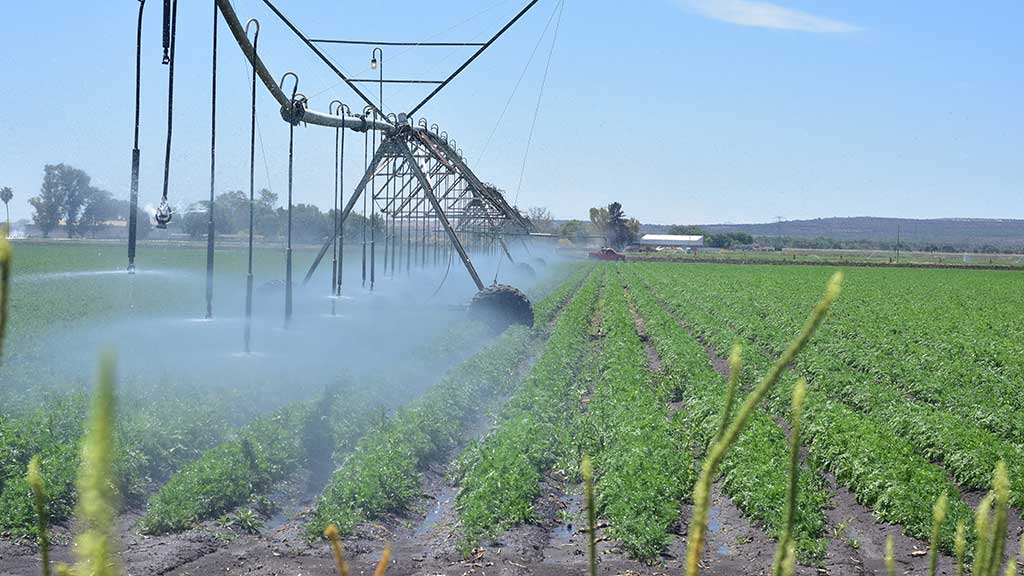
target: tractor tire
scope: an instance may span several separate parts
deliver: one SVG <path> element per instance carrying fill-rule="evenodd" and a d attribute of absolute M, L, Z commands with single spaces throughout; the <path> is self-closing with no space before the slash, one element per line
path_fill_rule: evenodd
<path fill-rule="evenodd" d="M 524 293 L 515 287 L 505 285 L 495 284 L 477 293 L 469 305 L 469 312 L 471 316 L 484 322 L 497 332 L 503 331 L 512 324 L 522 324 L 532 328 L 534 321 L 534 313 L 532 305 Z"/>

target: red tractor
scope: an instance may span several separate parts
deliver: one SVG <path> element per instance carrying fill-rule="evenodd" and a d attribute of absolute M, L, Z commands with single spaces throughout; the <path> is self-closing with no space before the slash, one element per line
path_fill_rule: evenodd
<path fill-rule="evenodd" d="M 610 248 L 604 248 L 599 251 L 589 253 L 589 258 L 593 259 L 609 261 L 625 261 L 626 259 L 625 255 L 621 254 Z"/>

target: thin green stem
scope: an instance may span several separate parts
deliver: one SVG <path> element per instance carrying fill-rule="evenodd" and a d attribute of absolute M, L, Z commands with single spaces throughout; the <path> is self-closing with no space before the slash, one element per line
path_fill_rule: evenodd
<path fill-rule="evenodd" d="M 584 456 L 582 462 L 581 470 L 584 482 L 588 529 L 587 533 L 588 537 L 589 571 L 590 576 L 597 576 L 596 533 L 596 512 L 592 463 L 588 456 Z"/>
<path fill-rule="evenodd" d="M 45 483 L 40 468 L 40 459 L 38 455 L 30 460 L 27 472 L 27 480 L 33 495 L 33 500 L 37 522 L 37 529 L 39 533 L 39 544 L 43 576 L 50 576 L 48 517 L 46 506 L 46 497 Z"/>
<path fill-rule="evenodd" d="M 777 576 L 782 575 L 785 556 L 794 541 L 793 531 L 796 517 L 799 470 L 800 432 L 800 424 L 806 392 L 806 380 L 802 378 L 797 383 L 793 391 L 791 423 L 789 473 L 784 523 L 784 528 L 779 541 L 773 574 Z"/>
<path fill-rule="evenodd" d="M 949 504 L 948 495 L 943 492 L 937 500 L 933 508 L 933 522 L 930 540 L 929 553 L 929 576 L 935 576 L 937 571 L 938 555 L 938 543 L 941 527 L 945 519 Z"/>
<path fill-rule="evenodd" d="M 686 576 L 696 576 L 699 572 L 699 562 L 703 547 L 707 519 L 710 487 L 727 450 L 733 445 L 758 405 L 778 381 L 783 373 L 820 325 L 831 306 L 839 295 L 842 278 L 842 272 L 836 272 L 829 281 L 824 297 L 813 309 L 799 335 L 795 338 L 761 381 L 747 397 L 739 412 L 722 437 L 715 444 L 704 461 L 699 479 L 694 492 L 694 514 L 690 524 L 686 566 Z"/>

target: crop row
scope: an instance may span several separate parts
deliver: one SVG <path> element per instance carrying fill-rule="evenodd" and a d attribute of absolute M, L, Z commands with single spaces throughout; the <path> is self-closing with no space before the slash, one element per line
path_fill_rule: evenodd
<path fill-rule="evenodd" d="M 347 387 L 334 387 L 313 400 L 293 403 L 257 419 L 237 432 L 233 439 L 205 452 L 199 459 L 184 466 L 150 498 L 146 514 L 140 522 L 140 528 L 147 533 L 157 534 L 185 530 L 200 521 L 217 517 L 264 495 L 277 483 L 292 475 L 301 464 L 313 468 L 324 462 L 329 464 L 332 451 L 349 449 L 372 424 L 378 413 L 374 408 L 378 405 L 367 393 Z"/>
<path fill-rule="evenodd" d="M 675 417 L 681 433 L 703 456 L 719 428 L 726 394 L 724 379 L 715 371 L 703 347 L 679 325 L 676 319 L 666 312 L 637 276 L 633 268 L 629 266 L 627 273 L 631 294 L 644 323 L 645 329 L 662 362 L 663 378 L 682 394 L 683 406 Z M 763 527 L 774 538 L 779 538 L 784 528 L 784 509 L 786 502 L 787 470 L 779 463 L 787 461 L 789 448 L 784 430 L 762 411 L 757 411 L 753 416 L 722 464 L 723 490 L 743 512 Z M 828 498 L 818 478 L 802 466 L 800 472 L 795 535 L 798 554 L 804 562 L 823 558 L 826 543 L 823 538 L 825 523 L 823 509 L 827 506 Z"/>
<path fill-rule="evenodd" d="M 848 278 L 850 301 L 840 302 L 823 334 L 810 345 L 811 351 L 839 360 L 871 379 L 999 435 L 1018 445 L 1024 443 L 1024 417 L 1014 399 L 1021 393 L 1024 380 L 1024 332 L 1014 319 L 1024 307 L 1017 275 L 994 272 L 925 271 L 911 270 L 881 271 L 858 270 Z M 745 275 L 737 271 L 717 270 L 711 277 L 722 285 L 743 287 L 723 294 L 748 318 L 752 327 L 779 335 L 795 330 L 801 311 L 814 301 L 815 278 L 825 276 L 822 269 L 766 273 L 755 270 Z"/>
<path fill-rule="evenodd" d="M 468 360 L 452 369 L 438 385 L 361 440 L 352 454 L 333 475 L 318 501 L 312 518 L 306 528 L 307 538 L 318 538 L 329 524 L 334 524 L 343 534 L 349 532 L 359 523 L 385 514 L 402 512 L 412 504 L 419 493 L 421 471 L 428 462 L 441 459 L 460 444 L 465 431 L 484 409 L 508 395 L 520 380 L 520 368 L 531 352 L 534 338 L 545 331 L 545 315 L 532 331 L 518 326 L 507 329 L 501 337 Z M 539 308 L 551 316 L 564 303 L 587 270 L 580 269 L 541 302 Z"/>
<path fill-rule="evenodd" d="M 805 441 L 811 465 L 833 473 L 839 483 L 852 490 L 861 503 L 871 507 L 882 520 L 903 526 L 905 532 L 912 537 L 927 539 L 931 528 L 933 503 L 943 493 L 950 499 L 949 512 L 941 530 L 939 540 L 944 550 L 953 551 L 955 525 L 960 521 L 971 527 L 972 521 L 970 509 L 961 497 L 957 488 L 946 477 L 944 471 L 916 452 L 913 444 L 884 425 L 842 403 L 832 400 L 817 385 L 808 389 L 805 407 Z M 714 346 L 718 352 L 724 354 L 739 334 L 715 314 L 723 304 L 709 301 L 722 293 L 706 293 L 706 287 L 682 282 L 661 270 L 640 269 L 644 279 L 678 316 L 686 319 L 688 325 Z M 787 403 L 797 376 L 790 372 L 785 375 L 772 399 L 766 406 L 778 417 L 785 417 Z M 754 347 L 748 347 L 744 356 L 749 368 L 747 374 L 770 367 L 770 358 Z"/>
<path fill-rule="evenodd" d="M 866 414 L 880 426 L 905 439 L 930 460 L 940 462 L 960 486 L 967 489 L 987 489 L 991 479 L 990 475 L 999 459 L 1005 462 L 1012 477 L 1024 477 L 1024 451 L 1017 445 L 980 426 L 974 419 L 965 419 L 921 400 L 916 394 L 908 396 L 897 388 L 875 380 L 875 376 L 853 367 L 846 360 L 844 347 L 831 344 L 823 349 L 812 344 L 795 365 L 830 398 Z M 778 354 L 785 343 L 774 326 L 781 324 L 788 310 L 779 310 L 778 301 L 759 305 L 760 314 L 746 314 L 746 302 L 731 293 L 721 295 L 715 313 L 727 322 L 731 328 L 772 355 Z M 1011 500 L 1018 509 L 1024 506 L 1024 493 L 1014 493 Z"/>
<path fill-rule="evenodd" d="M 46 504 L 49 516 L 55 523 L 69 518 L 76 500 L 75 475 L 79 460 L 79 448 L 87 405 L 84 394 L 71 393 L 52 400 L 32 412 L 15 418 L 0 416 L 0 531 L 18 535 L 35 533 L 34 513 L 29 489 L 24 477 L 24 471 L 30 458 L 39 454 L 41 472 L 46 477 L 50 496 Z M 229 409 L 225 403 L 195 391 L 175 390 L 167 397 L 137 399 L 138 407 L 123 411 L 117 427 L 118 449 L 114 467 L 118 477 L 116 487 L 121 499 L 131 505 L 141 503 L 149 487 L 166 479 L 174 469 L 194 458 L 204 450 L 221 442 L 234 424 L 225 417 Z"/>
<path fill-rule="evenodd" d="M 540 494 L 543 474 L 557 465 L 576 460 L 577 454 L 572 451 L 571 426 L 578 417 L 581 393 L 575 376 L 590 340 L 589 328 L 597 299 L 597 294 L 604 277 L 604 268 L 598 268 L 585 282 L 559 318 L 541 355 L 523 382 L 501 412 L 493 430 L 480 441 L 465 451 L 460 460 L 461 478 L 457 501 L 466 549 L 473 548 L 481 538 L 496 534 L 512 526 L 533 519 L 533 502 Z"/>
<path fill-rule="evenodd" d="M 668 528 L 679 519 L 680 505 L 693 483 L 693 454 L 674 432 L 667 408 L 671 390 L 658 384 L 650 371 L 649 360 L 640 337 L 616 266 L 599 303 L 603 336 L 599 355 L 600 377 L 592 394 L 586 415 L 590 434 L 584 437 L 583 452 L 593 455 L 599 510 L 610 520 L 611 532 L 633 556 L 645 560 L 655 560 L 669 542 Z"/>

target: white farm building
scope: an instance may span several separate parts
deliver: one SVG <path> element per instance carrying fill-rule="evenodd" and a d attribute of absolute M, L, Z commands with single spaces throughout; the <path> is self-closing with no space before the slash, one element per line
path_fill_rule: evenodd
<path fill-rule="evenodd" d="M 657 234 L 645 234 L 635 243 L 638 245 L 659 248 L 685 248 L 702 247 L 704 244 L 704 237 L 700 235 L 679 235 Z"/>

